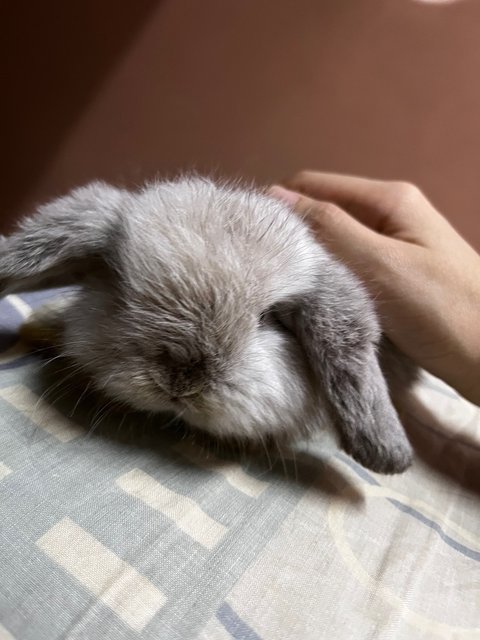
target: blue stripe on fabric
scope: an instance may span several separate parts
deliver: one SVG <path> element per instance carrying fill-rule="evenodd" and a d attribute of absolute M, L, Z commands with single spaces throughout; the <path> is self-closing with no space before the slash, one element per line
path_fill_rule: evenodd
<path fill-rule="evenodd" d="M 16 342 L 18 338 L 17 334 L 19 325 L 20 325 L 23 319 L 18 310 L 6 299 L 0 299 L 0 351 L 3 352 L 12 346 Z"/>
<path fill-rule="evenodd" d="M 438 523 L 426 517 L 422 513 L 411 507 L 402 503 L 395 499 L 387 498 L 388 501 L 403 512 L 412 516 L 436 532 L 443 541 L 452 548 L 473 560 L 480 562 L 480 552 L 467 547 L 455 540 L 445 533 Z"/>
<path fill-rule="evenodd" d="M 18 340 L 18 330 L 24 319 L 23 317 L 7 297 L 0 300 L 0 354 L 6 351 L 14 345 Z M 66 288 L 61 288 L 43 290 L 27 293 L 15 294 L 33 309 L 44 303 L 76 290 L 71 287 Z M 38 360 L 38 357 L 31 352 L 0 365 L 0 371 L 14 369 Z"/>
<path fill-rule="evenodd" d="M 347 457 L 342 454 L 338 454 L 337 457 L 339 458 L 351 468 L 355 473 L 369 484 L 375 486 L 381 486 L 379 482 L 374 478 L 362 467 L 352 459 Z"/>
<path fill-rule="evenodd" d="M 58 287 L 60 288 L 47 289 L 18 294 L 21 299 L 22 299 L 33 308 L 37 308 L 44 303 L 72 292 L 76 291 L 78 287 Z"/>
<path fill-rule="evenodd" d="M 6 363 L 0 364 L 0 371 L 14 369 L 34 362 L 38 362 L 38 357 L 31 353 L 19 357 L 11 361 Z"/>
<path fill-rule="evenodd" d="M 232 637 L 236 640 L 261 640 L 261 637 L 246 624 L 228 604 L 224 602 L 217 611 L 217 618 Z"/>
<path fill-rule="evenodd" d="M 439 524 L 424 515 L 416 509 L 402 503 L 396 499 L 390 498 L 384 498 L 391 504 L 404 513 L 413 517 L 439 535 L 439 536 L 448 546 L 465 556 L 480 563 L 480 552 L 466 546 L 452 538 L 443 530 Z M 344 462 L 360 477 L 365 480 L 368 484 L 376 486 L 383 486 L 357 463 L 342 455 L 337 456 Z"/>

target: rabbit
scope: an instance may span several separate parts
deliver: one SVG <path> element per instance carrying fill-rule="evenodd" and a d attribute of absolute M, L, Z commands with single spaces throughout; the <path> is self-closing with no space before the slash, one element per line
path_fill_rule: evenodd
<path fill-rule="evenodd" d="M 5 294 L 53 286 L 78 285 L 68 297 L 34 313 L 29 324 L 54 327 L 59 351 L 86 371 L 96 389 L 134 409 L 175 413 L 188 424 L 216 437 L 256 441 L 267 438 L 290 441 L 310 437 L 330 425 L 342 448 L 360 464 L 378 473 L 402 473 L 412 462 L 412 449 L 390 399 L 387 383 L 379 363 L 378 349 L 382 336 L 374 306 L 361 282 L 314 238 L 306 223 L 286 205 L 257 189 L 195 176 L 184 176 L 172 181 L 153 181 L 133 192 L 96 181 L 40 207 L 34 215 L 21 222 L 15 233 L 0 240 L 0 291 Z"/>

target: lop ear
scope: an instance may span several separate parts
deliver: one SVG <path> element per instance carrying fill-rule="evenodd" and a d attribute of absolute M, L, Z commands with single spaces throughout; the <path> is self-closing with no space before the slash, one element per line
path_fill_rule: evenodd
<path fill-rule="evenodd" d="M 102 263 L 106 248 L 114 230 L 120 203 L 127 193 L 96 181 L 84 187 L 76 189 L 69 194 L 40 207 L 33 216 L 22 221 L 17 230 L 10 237 L 0 237 L 0 293 L 4 294 L 19 291 L 31 290 L 51 286 L 63 286 L 80 282 Z"/>
<path fill-rule="evenodd" d="M 327 291 L 319 289 L 303 296 L 291 314 L 288 323 L 302 345 L 311 368 L 319 383 L 319 392 L 323 390 L 344 450 L 365 467 L 380 473 L 395 473 L 403 471 L 411 464 L 412 450 L 389 396 L 386 382 L 377 360 L 376 345 L 380 333 L 371 304 L 362 287 L 340 264 L 337 273 L 332 275 L 336 286 Z"/>

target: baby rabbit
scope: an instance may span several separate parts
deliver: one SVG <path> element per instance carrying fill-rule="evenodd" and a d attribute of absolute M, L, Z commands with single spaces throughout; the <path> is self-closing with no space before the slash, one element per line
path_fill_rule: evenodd
<path fill-rule="evenodd" d="M 86 370 L 94 385 L 110 397 L 141 410 L 174 412 L 188 423 L 218 437 L 243 439 L 308 437 L 328 425 L 334 425 L 344 450 L 365 467 L 383 473 L 401 472 L 411 464 L 412 450 L 393 407 L 376 353 L 381 334 L 372 303 L 358 279 L 314 240 L 306 224 L 284 204 L 261 193 L 192 176 L 169 182 L 152 182 L 134 193 L 96 181 L 42 207 L 12 235 L 0 241 L 0 286 L 3 294 L 49 286 L 80 285 L 77 291 L 57 305 L 39 310 L 32 321 L 56 328 L 59 350 Z"/>

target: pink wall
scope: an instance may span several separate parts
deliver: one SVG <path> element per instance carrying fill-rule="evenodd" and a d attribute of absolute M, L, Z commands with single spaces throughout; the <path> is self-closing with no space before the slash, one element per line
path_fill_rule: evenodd
<path fill-rule="evenodd" d="M 480 3 L 474 0 L 439 5 L 411 0 L 201 0 L 171 0 L 131 3 L 96 3 L 89 1 L 82 17 L 63 16 L 61 35 L 52 27 L 45 46 L 39 38 L 29 60 L 39 59 L 43 46 L 50 47 L 50 66 L 24 63 L 22 69 L 22 99 L 29 102 L 12 111 L 9 122 L 13 174 L 5 189 L 2 210 L 12 214 L 26 210 L 38 201 L 95 177 L 136 184 L 149 175 L 161 175 L 192 167 L 217 174 L 243 176 L 265 183 L 305 167 L 412 180 L 419 184 L 474 245 L 480 248 L 479 204 L 480 200 Z M 32 84 L 40 96 L 28 98 Z M 18 47 L 18 39 L 12 38 L 11 48 Z"/>

